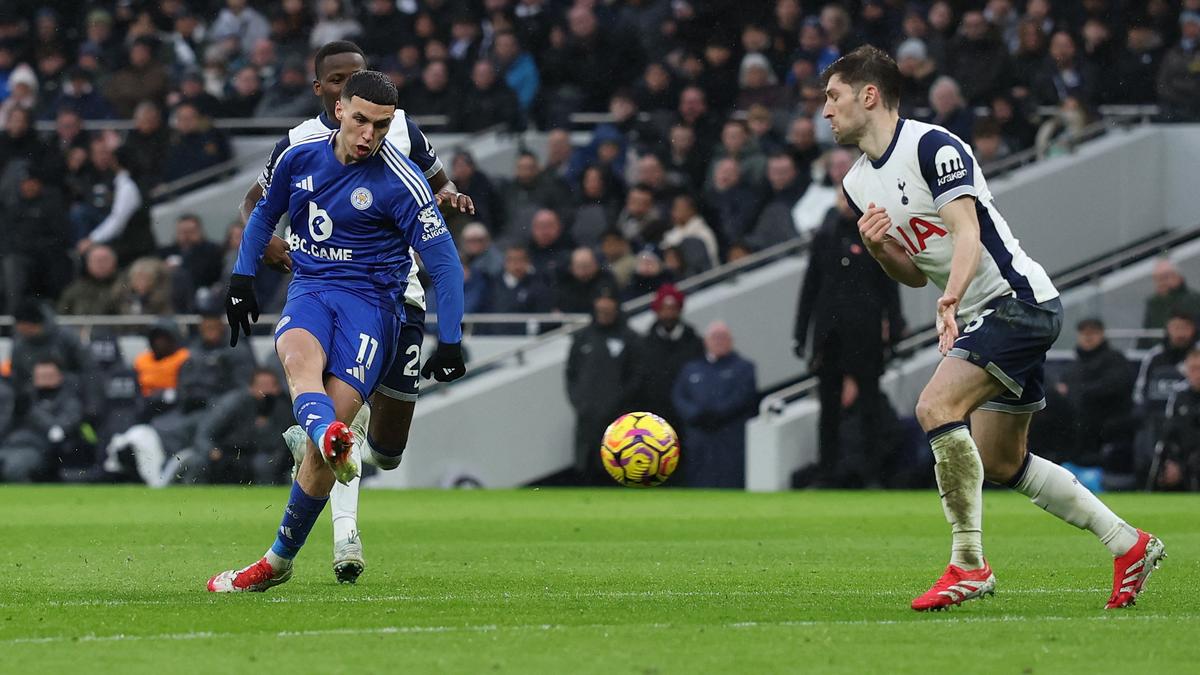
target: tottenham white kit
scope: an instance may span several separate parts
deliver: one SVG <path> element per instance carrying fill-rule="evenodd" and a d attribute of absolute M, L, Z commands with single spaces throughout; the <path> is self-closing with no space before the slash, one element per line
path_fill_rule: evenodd
<path fill-rule="evenodd" d="M 981 230 L 982 255 L 977 271 L 960 303 L 958 315 L 962 321 L 972 321 L 990 300 L 1003 295 L 1011 295 L 1028 303 L 1037 304 L 1056 298 L 1059 293 L 1042 267 L 1025 253 L 992 202 L 992 195 L 969 147 L 942 127 L 912 120 L 900 119 L 891 143 L 883 155 L 875 161 L 864 155 L 855 163 L 843 181 L 843 188 L 853 210 L 860 215 L 872 203 L 886 210 L 893 224 L 888 234 L 908 252 L 914 263 L 935 285 L 944 290 L 949 278 L 953 253 L 953 238 L 938 212 L 941 207 L 960 196 L 973 196 Z"/>

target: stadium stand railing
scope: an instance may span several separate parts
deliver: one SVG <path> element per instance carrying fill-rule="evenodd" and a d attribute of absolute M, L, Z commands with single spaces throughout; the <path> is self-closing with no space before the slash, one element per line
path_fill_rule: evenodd
<path fill-rule="evenodd" d="M 1095 282 L 1103 276 L 1158 255 L 1177 246 L 1200 238 L 1200 228 L 1182 232 L 1161 232 L 1138 244 L 1117 250 L 1099 259 L 1088 262 L 1054 276 L 1053 281 L 1061 293 Z M 806 373 L 795 383 L 781 388 L 764 396 L 760 404 L 760 413 L 767 415 L 778 415 L 791 403 L 813 394 L 818 382 L 812 373 Z M 937 344 L 937 332 L 933 324 L 926 324 L 896 344 L 895 351 L 900 358 L 893 362 L 893 369 L 903 366 L 904 359 L 919 350 L 929 348 Z M 1122 328 L 1105 328 L 1106 335 L 1115 340 L 1128 340 L 1135 341 L 1140 338 L 1157 338 L 1163 335 L 1162 329 Z"/>

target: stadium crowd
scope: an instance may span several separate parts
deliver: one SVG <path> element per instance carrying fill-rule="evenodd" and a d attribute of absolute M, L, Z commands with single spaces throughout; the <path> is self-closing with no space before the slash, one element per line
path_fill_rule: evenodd
<path fill-rule="evenodd" d="M 113 336 L 91 334 L 83 344 L 53 322 L 51 308 L 62 314 L 206 314 L 209 327 L 190 340 L 164 323 L 150 333 L 151 351 L 125 390 L 80 394 L 80 423 L 57 424 L 51 445 L 62 450 L 77 427 L 94 448 L 138 425 L 168 447 L 192 447 L 218 465 L 236 446 L 194 436 L 221 393 L 254 396 L 269 423 L 277 395 L 242 364 L 194 391 L 183 373 L 199 354 L 216 353 L 214 297 L 220 297 L 240 238 L 241 224 L 230 223 L 224 241 L 209 241 L 198 217 L 181 217 L 172 243 L 153 240 L 150 206 L 173 181 L 231 158 L 231 138 L 213 120 L 310 117 L 320 110 L 311 90 L 313 51 L 330 40 L 351 39 L 361 45 L 371 66 L 388 73 L 400 90 L 400 105 L 432 131 L 543 130 L 549 135 L 545 153 L 521 152 L 508 176 L 486 175 L 468 152 L 451 153 L 448 174 L 477 204 L 476 216 L 450 215 L 467 275 L 467 312 L 592 312 L 596 297 L 633 298 L 747 254 L 839 225 L 838 187 L 855 156 L 834 146 L 829 126 L 819 117 L 824 99 L 818 73 L 841 54 L 865 42 L 891 49 L 905 75 L 902 114 L 944 125 L 971 143 L 983 165 L 1033 146 L 1052 153 L 1063 130 L 1078 130 L 1105 104 L 1158 104 L 1165 120 L 1200 120 L 1200 0 L 907 2 L 900 0 L 735 2 L 731 0 L 366 0 L 162 0 L 99 2 L 17 0 L 0 6 L 0 202 L 10 215 L 11 241 L 1 257 L 4 312 L 17 316 L 16 345 L 54 345 L 11 360 L 12 435 L 36 416 L 43 397 L 90 391 L 61 385 L 95 378 L 86 368 L 125 368 Z M 264 273 L 258 290 L 268 312 L 281 307 L 283 279 Z M 585 144 L 572 144 L 578 112 L 604 113 Z M 130 121 L 128 131 L 88 129 L 95 120 Z M 115 398 L 129 403 L 130 416 L 100 414 Z M 495 323 L 480 333 L 524 329 Z"/>

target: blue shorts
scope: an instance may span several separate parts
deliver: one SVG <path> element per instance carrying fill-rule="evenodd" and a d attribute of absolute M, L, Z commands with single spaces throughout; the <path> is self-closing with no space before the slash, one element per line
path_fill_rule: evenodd
<path fill-rule="evenodd" d="M 1044 370 L 1045 354 L 1058 338 L 1063 322 L 1063 308 L 1060 300 L 1055 298 L 1037 305 L 1024 302 L 1011 296 L 1002 296 L 989 302 L 976 319 L 963 328 L 948 356 L 960 358 L 983 368 L 1006 387 L 1005 393 L 983 404 L 979 409 L 1017 414 L 1037 411 L 1045 407 Z"/>
<path fill-rule="evenodd" d="M 419 393 L 422 344 L 424 340 L 425 313 L 423 309 L 405 304 L 404 309 L 406 318 L 401 329 L 394 359 L 389 370 L 385 373 L 376 390 L 380 394 L 395 400 L 415 402 L 418 398 Z"/>
<path fill-rule="evenodd" d="M 350 292 L 330 289 L 313 293 L 307 293 L 288 299 L 275 330 L 275 341 L 286 331 L 296 328 L 305 329 L 318 340 L 326 354 L 326 372 L 350 385 L 366 400 L 375 389 L 383 373 L 389 369 L 396 354 L 396 342 L 400 326 L 400 318 L 392 311 L 383 309 Z"/>

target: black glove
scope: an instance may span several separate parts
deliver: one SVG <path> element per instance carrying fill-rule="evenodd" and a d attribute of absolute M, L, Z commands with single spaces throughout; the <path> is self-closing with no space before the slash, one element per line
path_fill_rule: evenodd
<path fill-rule="evenodd" d="M 466 372 L 462 351 L 461 343 L 439 343 L 433 356 L 428 359 L 421 370 L 421 376 L 427 379 L 432 376 L 437 382 L 451 382 L 464 376 Z"/>
<path fill-rule="evenodd" d="M 253 287 L 254 277 L 246 275 L 233 274 L 228 285 L 225 305 L 228 322 L 231 328 L 230 347 L 236 346 L 239 336 L 239 326 L 243 335 L 250 336 L 250 324 L 257 321 L 259 317 L 259 308 Z"/>

